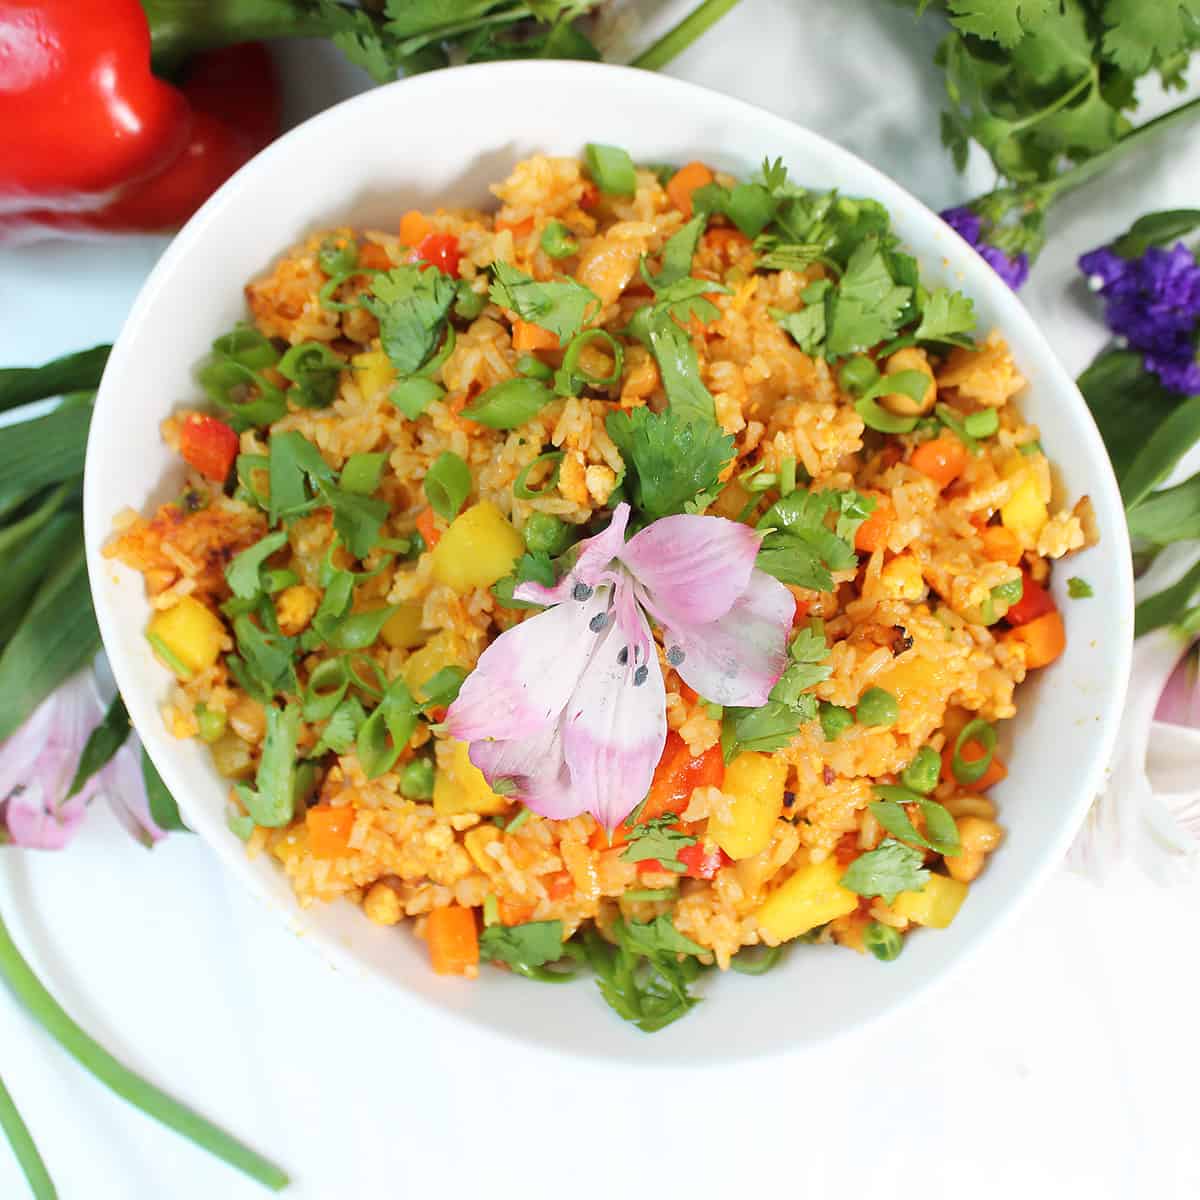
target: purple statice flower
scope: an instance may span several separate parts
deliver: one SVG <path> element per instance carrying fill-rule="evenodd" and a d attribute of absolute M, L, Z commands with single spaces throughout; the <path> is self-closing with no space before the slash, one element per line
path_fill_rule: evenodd
<path fill-rule="evenodd" d="M 1029 276 L 1029 258 L 1024 252 L 1012 257 L 987 240 L 983 218 L 973 209 L 968 206 L 959 206 L 942 211 L 939 216 L 970 244 L 1012 290 L 1019 290 Z"/>
<path fill-rule="evenodd" d="M 1078 265 L 1087 277 L 1090 287 L 1105 299 L 1105 322 L 1126 345 L 1142 353 L 1147 371 L 1154 372 L 1168 389 L 1186 395 L 1200 393 L 1200 368 L 1196 360 L 1196 334 L 1200 311 L 1200 265 L 1182 242 L 1169 249 L 1151 245 L 1139 258 L 1125 258 L 1106 245 L 1080 257 Z"/>

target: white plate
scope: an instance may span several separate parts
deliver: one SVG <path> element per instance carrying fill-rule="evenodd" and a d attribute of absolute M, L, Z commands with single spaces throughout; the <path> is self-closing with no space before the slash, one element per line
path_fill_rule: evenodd
<path fill-rule="evenodd" d="M 104 645 L 140 736 L 189 823 L 238 877 L 273 904 L 285 920 L 354 977 L 369 972 L 399 989 L 501 1032 L 569 1052 L 649 1063 L 704 1063 L 824 1042 L 894 1013 L 968 957 L 1028 900 L 1065 851 L 1104 775 L 1124 698 L 1132 640 L 1132 579 L 1122 506 L 1101 440 L 1075 387 L 1021 303 L 953 232 L 908 193 L 856 157 L 814 134 L 744 103 L 659 75 L 600 65 L 522 62 L 468 67 L 417 77 L 355 97 L 290 132 L 229 180 L 180 233 L 150 275 L 118 340 L 99 393 L 88 451 L 84 501 L 89 566 Z M 503 179 L 514 163 L 537 150 L 577 155 L 588 140 L 620 144 L 641 161 L 705 161 L 736 174 L 751 174 L 766 156 L 782 156 L 797 182 L 880 199 L 929 279 L 960 287 L 975 299 L 981 329 L 1001 328 L 1030 384 L 1021 402 L 1058 469 L 1062 497 L 1092 496 L 1103 540 L 1054 576 L 1070 639 L 1064 658 L 1020 690 L 1008 779 L 994 791 L 1009 833 L 950 930 L 918 933 L 891 965 L 835 948 L 800 948 L 767 977 L 749 979 L 730 974 L 702 985 L 709 999 L 686 1018 L 649 1039 L 611 1015 L 590 983 L 544 987 L 489 969 L 477 984 L 431 974 L 424 947 L 402 930 L 377 928 L 346 903 L 299 910 L 281 870 L 264 856 L 251 863 L 224 823 L 227 786 L 214 772 L 204 745 L 170 738 L 158 713 L 170 683 L 142 637 L 149 611 L 140 577 L 100 556 L 116 514 L 126 506 L 145 511 L 172 495 L 182 472 L 158 434 L 162 418 L 200 396 L 191 374 L 215 337 L 245 315 L 241 288 L 291 244 L 313 230 L 346 223 L 393 229 L 407 208 L 488 203 L 487 184 Z M 1086 576 L 1096 599 L 1072 605 L 1063 591 L 1068 572 Z"/>

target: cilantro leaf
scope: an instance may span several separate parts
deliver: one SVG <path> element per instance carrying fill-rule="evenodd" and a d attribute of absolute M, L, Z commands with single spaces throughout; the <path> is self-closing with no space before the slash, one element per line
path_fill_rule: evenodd
<path fill-rule="evenodd" d="M 701 380 L 698 358 L 689 334 L 676 323 L 669 311 L 660 311 L 656 309 L 648 320 L 647 335 L 651 351 L 655 358 L 671 410 L 680 421 L 711 426 L 716 426 L 715 401 Z"/>
<path fill-rule="evenodd" d="M 311 758 L 318 758 L 326 752 L 331 751 L 340 755 L 347 754 L 353 748 L 358 731 L 366 718 L 366 714 L 360 701 L 353 695 L 341 701 L 330 716 L 322 730 L 320 738 L 310 753 Z"/>
<path fill-rule="evenodd" d="M 503 962 L 515 967 L 537 967 L 561 959 L 564 955 L 562 921 L 556 919 L 509 926 L 499 924 L 488 926 L 482 931 L 479 941 L 480 957 L 486 960 Z"/>
<path fill-rule="evenodd" d="M 853 548 L 853 532 L 874 506 L 870 499 L 858 493 L 829 490 L 814 493 L 798 490 L 776 502 L 760 519 L 757 528 L 767 531 L 759 551 L 756 566 L 786 583 L 827 592 L 833 587 L 832 572 L 851 569 L 858 564 Z M 833 513 L 838 514 L 838 530 L 831 530 L 826 523 L 826 516 Z"/>
<path fill-rule="evenodd" d="M 1006 48 L 1013 48 L 1036 22 L 1050 11 L 1056 0 L 949 0 L 948 6 L 952 22 L 961 31 L 991 41 L 996 41 Z"/>
<path fill-rule="evenodd" d="M 694 316 L 703 322 L 714 320 L 721 314 L 719 308 L 707 297 L 711 294 L 728 294 L 729 289 L 722 284 L 689 276 L 675 281 L 658 292 L 655 307 L 656 313 L 667 312 L 677 321 L 686 323 Z"/>
<path fill-rule="evenodd" d="M 266 709 L 266 734 L 254 786 L 238 783 L 236 790 L 239 798 L 256 825 L 268 828 L 283 827 L 291 821 L 295 809 L 296 753 L 301 719 L 299 706 L 290 703 L 284 710 L 270 704 Z"/>
<path fill-rule="evenodd" d="M 785 700 L 777 699 L 773 688 L 772 697 L 765 705 L 755 708 L 725 707 L 722 718 L 722 748 L 725 761 L 729 762 L 743 750 L 769 752 L 790 746 L 802 724 L 817 718 L 818 706 L 815 697 L 806 693 Z"/>
<path fill-rule="evenodd" d="M 1105 0 L 1102 17 L 1106 30 L 1103 40 L 1104 54 L 1121 69 L 1133 75 L 1139 75 L 1181 53 L 1186 53 L 1196 47 L 1200 32 L 1200 4 L 1195 0 L 1158 0 L 1150 4 L 1142 0 Z"/>
<path fill-rule="evenodd" d="M 695 216 L 666 241 L 663 247 L 660 270 L 657 275 L 651 275 L 646 267 L 644 255 L 641 264 L 642 276 L 655 292 L 659 293 L 690 276 L 692 263 L 699 241 L 707 223 L 707 215 L 700 214 Z"/>
<path fill-rule="evenodd" d="M 922 866 L 923 856 L 921 851 L 888 838 L 879 847 L 860 856 L 852 862 L 840 880 L 842 886 L 863 896 L 880 896 L 890 905 L 898 894 L 903 891 L 922 891 L 928 881 L 931 873 Z"/>
<path fill-rule="evenodd" d="M 801 705 L 807 706 L 807 700 L 800 694 L 830 676 L 832 669 L 824 663 L 829 654 L 829 647 L 823 634 L 811 625 L 801 628 L 789 646 L 789 655 L 792 660 L 772 689 L 770 699 L 784 703 L 794 708 Z"/>
<path fill-rule="evenodd" d="M 825 354 L 829 358 L 841 358 L 866 350 L 895 335 L 899 330 L 904 312 L 912 297 L 912 289 L 894 282 L 877 237 L 873 235 L 867 238 L 855 249 L 835 290 L 831 292 L 827 315 L 828 331 Z"/>
<path fill-rule="evenodd" d="M 789 334 L 803 352 L 814 357 L 822 354 L 827 331 L 826 308 L 823 298 L 809 304 L 797 312 L 788 312 L 770 308 L 769 313 L 784 330 Z"/>
<path fill-rule="evenodd" d="M 277 632 L 268 632 L 256 625 L 247 614 L 235 618 L 233 624 L 239 658 L 232 657 L 226 660 L 243 687 L 260 702 L 268 702 L 277 691 L 292 694 L 299 692 L 294 663 L 297 639 L 284 637 Z"/>
<path fill-rule="evenodd" d="M 323 499 L 332 507 L 335 531 L 354 558 L 365 559 L 376 547 L 382 526 L 388 515 L 389 509 L 386 501 L 350 492 L 323 481 L 319 485 Z"/>
<path fill-rule="evenodd" d="M 346 363 L 323 342 L 309 341 L 290 348 L 278 363 L 277 371 L 297 385 L 287 393 L 288 399 L 306 408 L 323 408 L 328 406 L 336 396 L 340 374 Z"/>
<path fill-rule="evenodd" d="M 635 825 L 620 856 L 621 860 L 627 862 L 637 862 L 657 860 L 664 869 L 680 873 L 685 871 L 685 865 L 676 857 L 679 850 L 696 843 L 696 837 L 684 833 L 674 827 L 679 819 L 675 813 L 667 813 Z"/>
<path fill-rule="evenodd" d="M 723 214 L 743 233 L 754 239 L 770 224 L 776 213 L 777 203 L 770 189 L 760 183 L 748 182 L 738 183 L 730 190 L 715 182 L 697 189 L 692 196 L 694 211 L 707 217 L 712 214 Z"/>
<path fill-rule="evenodd" d="M 515 587 L 526 582 L 535 582 L 551 588 L 557 580 L 555 568 L 547 553 L 541 550 L 535 553 L 527 552 L 521 556 L 513 573 L 498 580 L 491 588 L 492 594 L 503 607 L 513 609 L 538 609 L 544 607 L 535 603 L 516 599 L 513 595 Z"/>
<path fill-rule="evenodd" d="M 662 954 L 681 954 L 698 956 L 708 953 L 707 949 L 679 932 L 669 914 L 663 912 L 648 922 L 626 921 L 627 947 L 637 953 L 647 956 Z"/>
<path fill-rule="evenodd" d="M 226 579 L 234 595 L 244 599 L 253 599 L 262 591 L 261 570 L 267 559 L 287 543 L 287 531 L 280 530 L 263 538 L 234 557 L 226 568 Z"/>
<path fill-rule="evenodd" d="M 1068 595 L 1074 599 L 1091 598 L 1095 595 L 1094 590 L 1090 584 L 1085 580 L 1079 577 L 1072 576 L 1068 580 Z"/>
<path fill-rule="evenodd" d="M 876 785 L 874 789 L 877 799 L 870 801 L 870 809 L 883 828 L 898 839 L 928 848 L 942 855 L 958 855 L 962 850 L 956 823 L 947 809 L 937 802 L 910 789 L 892 785 Z M 906 810 L 907 805 L 916 806 L 921 812 L 924 823 L 924 833 L 919 832 L 912 823 Z"/>
<path fill-rule="evenodd" d="M 493 265 L 493 282 L 490 289 L 491 299 L 499 306 L 513 311 L 522 319 L 554 333 L 564 345 L 581 330 L 586 321 L 600 306 L 599 298 L 588 288 L 572 280 L 541 283 L 506 263 L 496 261 Z"/>
<path fill-rule="evenodd" d="M 439 270 L 428 265 L 406 264 L 373 277 L 370 295 L 364 296 L 362 303 L 379 320 L 381 344 L 396 371 L 402 376 L 412 375 L 428 361 L 441 338 L 449 310 L 457 295 L 456 282 Z"/>
<path fill-rule="evenodd" d="M 629 412 L 615 411 L 606 418 L 606 430 L 625 460 L 627 487 L 634 506 L 650 520 L 684 511 L 688 503 L 717 484 L 722 471 L 734 456 L 734 440 L 717 426 L 684 420 L 671 407 L 659 415 L 642 406 Z"/>
<path fill-rule="evenodd" d="M 269 444 L 268 467 L 269 504 L 268 514 L 272 524 L 307 511 L 312 507 L 309 487 L 315 487 L 322 481 L 335 479 L 335 472 L 325 461 L 316 446 L 297 431 L 272 434 Z"/>
<path fill-rule="evenodd" d="M 961 293 L 944 288 L 937 288 L 926 300 L 919 325 L 912 335 L 919 341 L 935 341 L 967 346 L 973 344 L 967 335 L 974 329 L 976 322 L 972 300 Z"/>

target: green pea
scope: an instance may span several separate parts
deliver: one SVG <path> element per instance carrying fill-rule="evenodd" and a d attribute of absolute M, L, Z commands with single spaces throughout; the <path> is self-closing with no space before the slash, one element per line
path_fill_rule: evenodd
<path fill-rule="evenodd" d="M 819 705 L 819 720 L 826 741 L 834 741 L 848 728 L 854 723 L 854 717 L 849 709 L 826 702 L 822 700 Z"/>
<path fill-rule="evenodd" d="M 402 794 L 410 799 L 427 800 L 433 796 L 435 771 L 432 762 L 427 758 L 416 758 L 405 765 L 400 774 L 399 786 Z"/>
<path fill-rule="evenodd" d="M 903 949 L 903 936 L 895 928 L 873 921 L 865 930 L 863 936 L 864 945 L 878 960 L 886 962 L 896 959 Z"/>
<path fill-rule="evenodd" d="M 865 392 L 879 379 L 879 372 L 872 360 L 864 355 L 858 355 L 844 363 L 838 372 L 838 382 L 842 390 L 856 396 Z"/>
<path fill-rule="evenodd" d="M 208 709 L 202 701 L 196 706 L 194 714 L 197 720 L 200 738 L 206 743 L 211 744 L 218 740 L 226 730 L 227 718 L 225 713 Z"/>
<path fill-rule="evenodd" d="M 886 690 L 876 687 L 871 687 L 860 697 L 856 712 L 856 720 L 860 725 L 883 727 L 894 725 L 898 717 L 898 706 L 895 696 Z"/>
<path fill-rule="evenodd" d="M 544 552 L 552 556 L 561 553 L 571 541 L 572 528 L 555 516 L 541 512 L 533 512 L 524 526 L 524 537 L 527 548 L 531 553 Z"/>
<path fill-rule="evenodd" d="M 901 783 L 911 790 L 925 795 L 933 791 L 937 784 L 941 768 L 941 757 L 930 746 L 922 746 L 915 757 L 904 769 L 901 775 Z"/>
<path fill-rule="evenodd" d="M 462 320 L 473 320 L 481 314 L 488 302 L 487 294 L 476 292 L 467 280 L 459 282 L 454 308 L 455 315 Z"/>

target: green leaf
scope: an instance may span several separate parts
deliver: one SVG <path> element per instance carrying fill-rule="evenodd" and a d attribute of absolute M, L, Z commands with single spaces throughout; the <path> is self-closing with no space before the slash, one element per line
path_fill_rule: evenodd
<path fill-rule="evenodd" d="M 668 813 L 635 825 L 620 856 L 621 860 L 627 862 L 637 862 L 657 860 L 664 869 L 681 873 L 687 869 L 677 856 L 679 850 L 696 843 L 697 839 L 673 827 L 678 821 L 678 814 Z"/>
<path fill-rule="evenodd" d="M 1103 39 L 1104 55 L 1129 75 L 1140 75 L 1177 54 L 1191 50 L 1197 45 L 1200 19 L 1200 2 L 1192 0 L 1105 0 L 1102 17 L 1106 30 Z"/>
<path fill-rule="evenodd" d="M 597 143 L 588 143 L 584 151 L 589 173 L 600 191 L 606 194 L 631 197 L 635 194 L 637 183 L 636 172 L 630 155 L 623 148 Z"/>
<path fill-rule="evenodd" d="M 626 921 L 625 928 L 628 947 L 636 953 L 647 956 L 663 954 L 675 955 L 679 954 L 699 956 L 709 953 L 707 949 L 679 932 L 676 928 L 670 915 L 663 912 L 648 922 Z"/>
<path fill-rule="evenodd" d="M 1127 513 L 1130 536 L 1144 539 L 1157 545 L 1166 545 L 1176 541 L 1200 539 L 1200 473 L 1175 486 L 1151 493 L 1130 508 Z"/>
<path fill-rule="evenodd" d="M 5 583 L 0 592 L 0 647 L 6 643 L 25 616 L 34 595 L 53 566 L 67 557 L 72 549 L 82 544 L 83 532 L 81 515 L 73 511 L 56 513 L 3 551 Z"/>
<path fill-rule="evenodd" d="M 111 703 L 102 721 L 93 729 L 84 746 L 72 781 L 64 799 L 69 799 L 79 793 L 87 782 L 110 761 L 128 737 L 131 729 L 129 716 L 121 697 L 117 694 Z"/>
<path fill-rule="evenodd" d="M 447 707 L 456 699 L 468 673 L 462 668 L 455 665 L 441 668 L 416 688 L 416 698 L 420 700 L 425 709 Z"/>
<path fill-rule="evenodd" d="M 89 663 L 101 646 L 90 592 L 83 545 L 81 540 L 41 583 L 22 622 L 0 655 L 0 742 L 10 736 L 51 692 L 78 670 Z"/>
<path fill-rule="evenodd" d="M 268 702 L 276 692 L 295 693 L 299 690 L 293 661 L 297 643 L 296 639 L 265 631 L 255 624 L 247 614 L 235 618 L 233 624 L 238 651 L 249 690 L 262 702 Z"/>
<path fill-rule="evenodd" d="M 256 825 L 267 828 L 280 828 L 291 822 L 295 808 L 296 753 L 301 717 L 299 705 L 289 704 L 283 710 L 272 704 L 266 708 L 266 735 L 254 787 L 244 784 L 236 785 L 237 795 Z"/>
<path fill-rule="evenodd" d="M 627 487 L 634 506 L 650 520 L 685 511 L 686 505 L 701 493 L 717 485 L 721 473 L 734 456 L 734 440 L 714 424 L 686 421 L 671 407 L 659 415 L 644 406 L 628 412 L 615 411 L 606 418 L 606 430 L 620 451 L 626 467 Z"/>
<path fill-rule="evenodd" d="M 908 788 L 891 785 L 876 785 L 874 791 L 878 798 L 870 802 L 871 811 L 884 829 L 898 838 L 933 850 L 937 853 L 951 856 L 960 853 L 961 847 L 957 827 L 951 814 L 940 804 Z M 917 831 L 907 815 L 904 805 L 917 805 L 925 821 L 925 834 Z"/>
<path fill-rule="evenodd" d="M 92 407 L 89 402 L 64 402 L 49 414 L 30 420 L 20 421 L 0 428 L 0 483 L 7 494 L 30 495 L 46 486 L 74 478 L 82 474 Z"/>
<path fill-rule="evenodd" d="M 555 399 L 555 392 L 537 379 L 519 376 L 501 382 L 483 392 L 462 412 L 462 416 L 494 429 L 505 430 L 516 428 L 533 419 L 549 403 Z"/>
<path fill-rule="evenodd" d="M 699 241 L 705 229 L 708 218 L 704 213 L 695 216 L 669 238 L 663 246 L 660 269 L 657 275 L 649 275 L 643 258 L 642 273 L 655 292 L 659 293 L 690 276 L 692 264 Z M 711 290 L 712 281 L 706 281 Z"/>
<path fill-rule="evenodd" d="M 792 704 L 774 698 L 758 708 L 725 707 L 722 717 L 722 748 L 725 761 L 729 762 L 742 751 L 754 751 L 768 753 L 789 746 L 804 723 L 817 717 L 818 707 L 814 697 L 806 694 L 796 698 Z"/>
<path fill-rule="evenodd" d="M 869 498 L 858 493 L 827 490 L 814 493 L 798 490 L 776 502 L 758 521 L 757 528 L 766 532 L 756 562 L 758 568 L 789 584 L 827 592 L 833 585 L 831 572 L 851 569 L 858 564 L 852 542 L 857 526 L 874 507 Z M 830 514 L 837 514 L 838 525 L 847 535 L 842 537 L 826 523 Z"/>
<path fill-rule="evenodd" d="M 1068 579 L 1068 595 L 1073 599 L 1091 598 L 1095 595 L 1094 590 L 1088 582 L 1082 578 L 1073 576 Z"/>
<path fill-rule="evenodd" d="M 399 382 L 393 386 L 389 394 L 390 399 L 405 415 L 410 420 L 417 420 L 433 401 L 441 399 L 445 394 L 445 389 L 434 381 L 419 376 L 415 376 Z"/>
<path fill-rule="evenodd" d="M 37 367 L 0 369 L 0 411 L 11 409 L 43 399 L 97 389 L 112 346 L 99 345 L 90 349 L 61 357 Z"/>
<path fill-rule="evenodd" d="M 479 941 L 480 957 L 487 961 L 500 961 L 515 967 L 536 967 L 557 961 L 564 957 L 562 921 L 556 919 L 509 926 L 497 924 L 486 927 L 481 933 Z"/>
<path fill-rule="evenodd" d="M 1135 637 L 1139 637 L 1161 627 L 1180 624 L 1190 617 L 1193 609 L 1200 597 L 1200 561 L 1197 561 L 1176 583 L 1138 603 L 1135 609 Z"/>
<path fill-rule="evenodd" d="M 770 308 L 769 313 L 776 321 L 792 338 L 804 353 L 814 356 L 822 354 L 827 331 L 826 322 L 826 306 L 822 299 L 818 299 L 796 312 L 788 312 Z M 828 285 L 822 292 L 822 296 L 829 290 Z"/>
<path fill-rule="evenodd" d="M 352 493 L 322 481 L 319 485 L 322 499 L 332 507 L 335 531 L 350 553 L 357 559 L 365 559 L 377 547 L 382 527 L 390 512 L 386 501 Z"/>
<path fill-rule="evenodd" d="M 366 719 L 366 713 L 357 697 L 349 696 L 341 701 L 330 715 L 318 741 L 311 752 L 310 757 L 316 759 L 328 751 L 341 755 L 348 754 L 353 747 L 359 730 Z"/>
<path fill-rule="evenodd" d="M 977 325 L 972 300 L 961 293 L 944 288 L 937 288 L 925 301 L 920 323 L 913 334 L 918 341 L 929 341 L 967 346 L 973 343 L 968 335 Z"/>
<path fill-rule="evenodd" d="M 546 552 L 540 551 L 536 553 L 526 553 L 519 559 L 514 572 L 498 581 L 491 588 L 492 594 L 503 607 L 511 609 L 539 609 L 545 606 L 531 602 L 515 599 L 513 593 L 515 588 L 524 582 L 535 582 L 551 588 L 558 578 L 555 568 Z"/>
<path fill-rule="evenodd" d="M 381 344 L 397 372 L 402 376 L 412 375 L 428 361 L 440 341 L 449 310 L 456 297 L 456 282 L 435 267 L 406 264 L 374 276 L 371 285 L 371 294 L 363 298 L 363 305 L 379 319 Z"/>
<path fill-rule="evenodd" d="M 336 396 L 340 374 L 346 363 L 323 342 L 311 341 L 292 346 L 284 355 L 276 367 L 282 375 L 297 385 L 286 394 L 288 398 L 302 407 L 314 409 L 327 407 Z"/>
<path fill-rule="evenodd" d="M 521 319 L 554 333 L 563 346 L 582 328 L 589 316 L 600 308 L 599 298 L 587 288 L 571 280 L 541 283 L 506 263 L 496 262 L 492 267 L 494 279 L 489 293 L 493 302 L 516 313 Z"/>
<path fill-rule="evenodd" d="M 958 29 L 986 40 L 996 41 L 1006 48 L 1014 47 L 1029 29 L 1050 11 L 1055 0 L 949 0 L 948 6 L 951 20 Z"/>
<path fill-rule="evenodd" d="M 684 422 L 716 426 L 715 402 L 702 381 L 697 356 L 690 337 L 675 321 L 669 313 L 655 311 L 649 320 L 647 333 L 650 349 L 656 361 L 669 406 L 675 417 Z"/>
<path fill-rule="evenodd" d="M 826 357 L 839 358 L 866 350 L 898 333 L 902 315 L 912 296 L 912 288 L 897 285 L 893 280 L 876 236 L 867 238 L 856 248 L 829 302 Z"/>
<path fill-rule="evenodd" d="M 225 572 L 226 579 L 234 595 L 246 599 L 252 599 L 258 596 L 262 590 L 261 571 L 267 559 L 286 544 L 288 539 L 286 531 L 280 530 L 266 536 L 237 555 L 228 565 Z"/>
<path fill-rule="evenodd" d="M 905 891 L 922 891 L 928 881 L 930 872 L 922 866 L 923 856 L 921 851 L 887 838 L 879 847 L 856 858 L 841 878 L 841 885 L 862 896 L 880 896 L 890 905 L 898 893 Z"/>
<path fill-rule="evenodd" d="M 167 832 L 192 832 L 182 819 L 176 802 L 143 747 L 141 754 L 141 768 L 144 785 L 146 789 L 149 810 L 154 823 L 161 829 Z"/>
<path fill-rule="evenodd" d="M 1112 249 L 1121 256 L 1130 259 L 1139 258 L 1152 246 L 1167 246 L 1200 228 L 1200 209 L 1180 209 L 1155 212 L 1146 214 L 1134 221 L 1130 228 L 1112 244 Z"/>
<path fill-rule="evenodd" d="M 310 507 L 311 491 L 322 481 L 333 481 L 336 472 L 325 462 L 316 446 L 297 431 L 272 434 L 269 443 L 268 466 L 269 494 L 269 519 L 272 525 L 285 518 L 304 512 Z"/>
<path fill-rule="evenodd" d="M 1118 479 L 1127 508 L 1137 504 L 1168 476 L 1200 437 L 1200 395 L 1184 399 L 1154 430 L 1144 429 L 1141 433 L 1141 445 L 1123 478 Z"/>
<path fill-rule="evenodd" d="M 414 732 L 420 710 L 402 677 L 398 677 L 389 683 L 379 703 L 359 728 L 356 740 L 357 757 L 368 779 L 374 779 L 391 770 Z"/>

